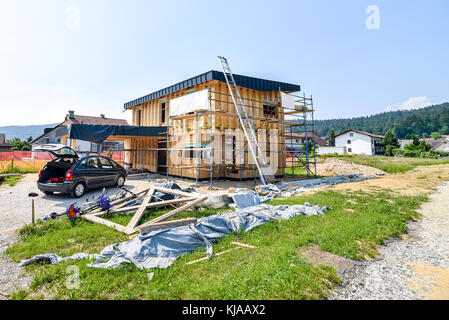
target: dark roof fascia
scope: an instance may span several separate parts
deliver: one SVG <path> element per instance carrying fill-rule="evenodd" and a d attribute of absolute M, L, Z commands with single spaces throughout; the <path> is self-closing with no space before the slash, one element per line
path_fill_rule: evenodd
<path fill-rule="evenodd" d="M 169 94 L 173 93 L 213 80 L 217 80 L 222 82 L 226 82 L 222 72 L 212 70 L 207 72 L 165 88 L 126 103 L 124 105 L 125 110 L 149 101 L 163 97 Z M 296 92 L 301 91 L 300 85 L 252 77 L 242 75 L 234 74 L 234 80 L 238 86 L 260 91 L 276 91 L 280 90 L 286 92 Z"/>

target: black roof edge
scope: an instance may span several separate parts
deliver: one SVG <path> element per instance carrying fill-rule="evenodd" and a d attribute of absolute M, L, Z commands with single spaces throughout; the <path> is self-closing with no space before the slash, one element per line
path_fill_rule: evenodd
<path fill-rule="evenodd" d="M 216 80 L 225 82 L 224 74 L 220 71 L 210 70 L 210 71 L 188 79 L 152 93 L 126 103 L 124 105 L 125 110 L 129 108 L 179 91 L 211 80 Z M 252 77 L 236 74 L 234 74 L 234 80 L 238 86 L 260 91 L 275 91 L 279 90 L 287 92 L 296 92 L 301 91 L 300 85 Z"/>

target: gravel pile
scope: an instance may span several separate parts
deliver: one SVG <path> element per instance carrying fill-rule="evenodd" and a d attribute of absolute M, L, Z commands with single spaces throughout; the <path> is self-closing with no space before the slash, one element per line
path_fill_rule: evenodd
<path fill-rule="evenodd" d="M 352 163 L 338 159 L 328 158 L 323 158 L 321 159 L 317 159 L 316 169 L 318 175 L 327 176 L 345 175 L 354 174 L 358 174 L 366 176 L 378 176 L 385 175 L 385 172 L 376 168 L 357 164 Z"/>
<path fill-rule="evenodd" d="M 382 247 L 380 257 L 355 268 L 351 273 L 351 277 L 345 280 L 341 288 L 330 295 L 329 299 L 373 300 L 388 299 L 408 300 L 413 299 L 449 299 L 449 196 L 449 183 L 438 188 L 438 192 L 431 196 L 431 201 L 421 207 L 422 220 L 409 223 L 408 233 L 403 240 L 397 239 L 390 241 Z"/>

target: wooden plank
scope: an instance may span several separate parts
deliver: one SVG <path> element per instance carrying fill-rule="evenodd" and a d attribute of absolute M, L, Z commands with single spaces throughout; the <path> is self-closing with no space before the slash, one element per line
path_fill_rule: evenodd
<path fill-rule="evenodd" d="M 164 201 L 160 201 L 147 204 L 146 206 L 147 210 L 149 208 L 161 207 L 166 206 L 173 204 L 175 204 L 197 200 L 197 198 L 179 198 L 181 199 L 176 199 Z M 141 207 L 139 206 L 134 206 L 130 207 L 126 207 L 115 210 L 112 210 L 108 212 L 103 212 L 104 215 L 108 214 L 106 213 L 112 214 L 124 212 L 136 211 Z"/>
<path fill-rule="evenodd" d="M 253 249 L 254 249 L 257 247 L 250 245 L 237 242 L 230 242 L 233 244 L 243 247 Z"/>
<path fill-rule="evenodd" d="M 94 215 L 86 215 L 82 217 L 88 221 L 95 223 L 102 224 L 115 229 L 118 231 L 122 232 L 126 232 L 127 231 L 125 226 L 106 220 L 101 218 Z"/>
<path fill-rule="evenodd" d="M 19 173 L 13 173 L 9 174 L 0 174 L 0 178 L 4 178 L 14 176 L 21 176 L 21 174 Z"/>
<path fill-rule="evenodd" d="M 228 252 L 236 250 L 242 248 L 240 247 L 236 247 L 220 252 L 219 252 L 213 255 L 214 256 L 219 256 Z M 208 260 L 208 258 L 206 257 L 204 257 L 202 258 L 185 263 L 187 264 L 185 265 L 189 265 L 197 263 L 203 261 Z"/>
<path fill-rule="evenodd" d="M 249 245 L 237 242 L 231 242 L 231 243 L 236 245 L 239 247 L 236 247 L 226 250 L 217 253 L 212 256 L 219 256 L 228 252 L 236 250 L 236 249 L 245 248 L 255 249 L 257 247 Z M 203 261 L 204 261 L 209 259 L 206 257 L 201 258 L 187 263 L 185 264 L 188 265 Z"/>
<path fill-rule="evenodd" d="M 191 193 L 183 192 L 184 191 L 170 189 L 156 186 L 154 186 L 154 190 L 155 188 L 157 192 L 158 191 L 164 193 L 169 194 L 186 197 L 192 198 L 193 197 L 197 198 L 200 196 Z"/>
<path fill-rule="evenodd" d="M 190 202 L 185 205 L 178 208 L 167 213 L 148 222 L 142 225 L 141 227 L 145 226 L 145 227 L 167 219 L 172 217 L 204 201 L 208 198 L 207 196 L 203 196 L 203 197 L 193 200 L 195 201 Z"/>
<path fill-rule="evenodd" d="M 185 218 L 187 219 L 182 219 L 178 220 L 161 222 L 150 225 L 144 226 L 140 226 L 135 230 L 133 231 L 140 230 L 140 233 L 147 233 L 154 230 L 163 228 L 176 227 L 188 225 L 192 223 L 193 223 L 197 222 L 198 218 Z"/>
<path fill-rule="evenodd" d="M 147 193 L 145 198 L 143 199 L 142 203 L 135 214 L 130 221 L 127 226 L 127 229 L 132 230 L 136 227 L 145 211 L 146 211 L 148 203 L 150 202 L 155 191 L 155 189 L 151 188 Z"/>

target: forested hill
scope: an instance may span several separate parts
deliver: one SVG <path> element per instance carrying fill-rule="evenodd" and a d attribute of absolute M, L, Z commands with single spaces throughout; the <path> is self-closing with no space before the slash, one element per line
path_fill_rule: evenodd
<path fill-rule="evenodd" d="M 386 112 L 370 116 L 347 119 L 315 120 L 315 128 L 316 134 L 323 137 L 327 135 L 332 128 L 337 134 L 351 129 L 363 131 L 381 135 L 385 134 L 387 130 L 394 128 L 397 138 L 404 138 L 409 134 L 414 134 L 420 137 L 425 137 L 429 136 L 434 132 L 439 132 L 445 135 L 449 134 L 449 103 L 444 103 L 439 105 L 435 105 L 420 109 L 405 111 L 398 111 Z"/>

